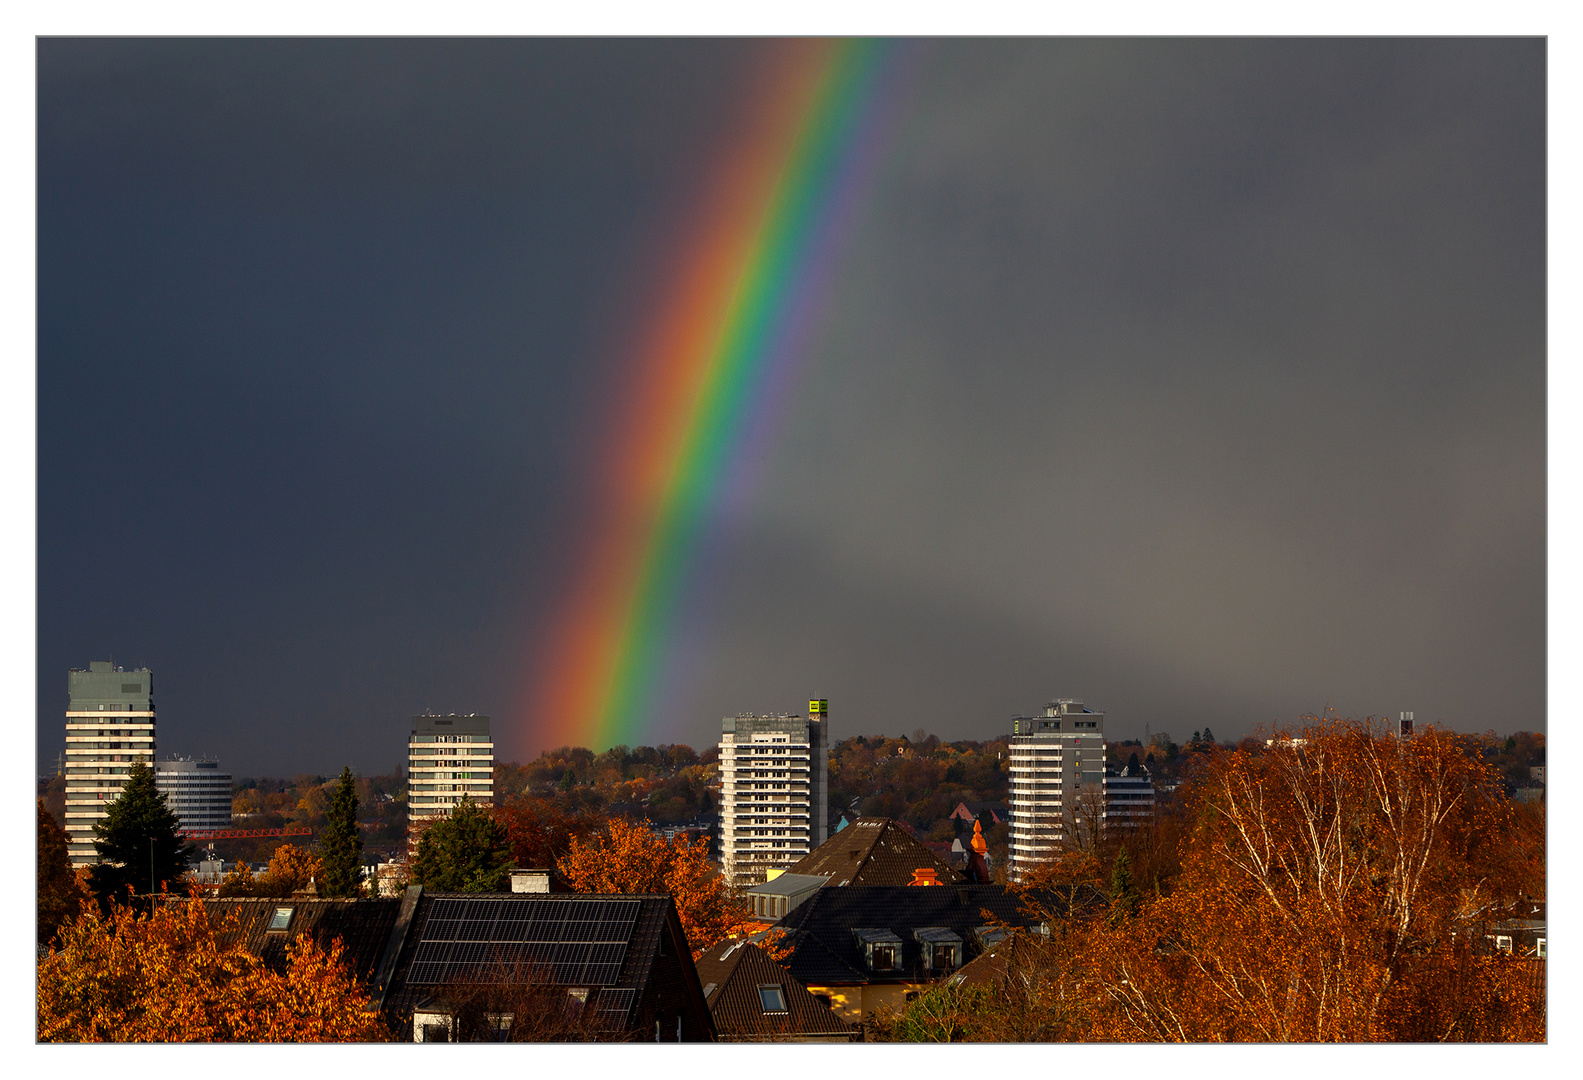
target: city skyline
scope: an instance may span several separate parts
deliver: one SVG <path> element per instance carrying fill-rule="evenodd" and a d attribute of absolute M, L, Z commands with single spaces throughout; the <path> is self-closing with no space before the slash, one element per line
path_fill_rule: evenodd
<path fill-rule="evenodd" d="M 1002 737 L 1012 718 L 1059 696 L 1094 702 L 1114 740 L 1211 727 L 1223 738 L 1332 707 L 1344 717 L 1415 711 L 1418 725 L 1545 731 L 1545 43 L 1541 40 L 1056 40 L 907 42 L 870 166 L 818 266 L 819 300 L 772 406 L 747 414 L 746 482 L 712 493 L 644 686 L 641 743 L 714 744 L 719 716 L 798 708 L 813 691 L 837 703 L 831 739 L 924 729 L 948 739 Z M 633 386 L 630 346 L 677 275 L 695 204 L 787 46 L 777 41 L 42 41 L 38 48 L 38 769 L 49 772 L 62 748 L 66 670 L 107 659 L 160 677 L 160 754 L 216 755 L 235 776 L 389 771 L 404 759 L 411 717 L 428 711 L 492 716 L 496 761 L 529 760 L 565 731 L 534 715 L 533 667 L 561 635 L 600 476 L 595 463 Z"/>

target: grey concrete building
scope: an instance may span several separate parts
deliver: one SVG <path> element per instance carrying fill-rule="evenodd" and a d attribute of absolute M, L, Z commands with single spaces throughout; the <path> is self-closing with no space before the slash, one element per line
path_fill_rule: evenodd
<path fill-rule="evenodd" d="M 167 806 L 177 815 L 183 829 L 188 832 L 229 828 L 231 823 L 232 789 L 232 775 L 220 771 L 217 760 L 172 759 L 155 762 L 155 785 L 166 797 Z"/>
<path fill-rule="evenodd" d="M 489 716 L 449 714 L 413 716 L 409 741 L 408 780 L 409 842 L 415 842 L 417 835 L 428 821 L 448 815 L 454 805 L 467 795 L 475 804 L 493 805 L 493 745 Z"/>
<path fill-rule="evenodd" d="M 723 719 L 719 766 L 722 783 L 720 813 L 720 857 L 723 873 L 734 885 L 747 886 L 763 882 L 769 870 L 791 866 L 827 839 L 828 796 L 827 791 L 828 759 L 827 701 L 813 700 L 807 716 L 741 714 Z"/>
<path fill-rule="evenodd" d="M 1009 757 L 1011 826 L 1009 872 L 1016 881 L 1031 864 L 1050 858 L 1076 840 L 1101 828 L 1105 814 L 1104 713 L 1088 710 L 1080 700 L 1060 699 L 1048 703 L 1040 715 L 1014 718 Z"/>
<path fill-rule="evenodd" d="M 124 670 L 107 661 L 93 661 L 87 670 L 69 670 L 64 762 L 65 776 L 65 826 L 68 836 L 68 848 L 73 866 L 89 865 L 97 861 L 93 831 L 94 824 L 104 817 L 106 806 L 121 795 L 131 763 L 140 762 L 153 767 L 155 749 L 155 712 L 152 694 L 152 674 L 148 669 Z"/>

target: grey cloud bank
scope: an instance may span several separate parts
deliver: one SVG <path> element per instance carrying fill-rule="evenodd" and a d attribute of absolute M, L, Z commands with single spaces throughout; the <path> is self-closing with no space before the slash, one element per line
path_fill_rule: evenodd
<path fill-rule="evenodd" d="M 930 41 L 758 489 L 725 528 L 682 633 L 684 664 L 652 741 L 713 742 L 721 713 L 794 708 L 813 693 L 830 698 L 835 735 L 927 729 L 952 738 L 1003 735 L 1010 715 L 1062 694 L 1107 710 L 1118 736 L 1211 726 L 1223 737 L 1326 706 L 1352 715 L 1406 710 L 1465 729 L 1545 727 L 1545 53 L 1541 41 Z M 512 716 L 524 650 L 553 583 L 558 525 L 583 481 L 581 423 L 619 367 L 609 354 L 654 231 L 709 145 L 759 46 L 736 43 L 43 43 L 40 55 L 39 755 L 42 769 L 59 748 L 65 669 L 107 655 L 156 669 L 162 751 L 216 752 L 237 775 L 395 766 L 407 716 L 426 707 Z M 530 733 L 503 736 L 502 758 L 536 754 Z"/>

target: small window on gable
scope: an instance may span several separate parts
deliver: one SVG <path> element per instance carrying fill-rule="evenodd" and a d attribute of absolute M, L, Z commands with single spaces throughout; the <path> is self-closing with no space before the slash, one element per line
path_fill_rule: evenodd
<path fill-rule="evenodd" d="M 782 1013 L 787 1011 L 783 989 L 779 984 L 767 984 L 758 986 L 763 1011 L 767 1013 Z"/>
<path fill-rule="evenodd" d="M 293 907 L 275 907 L 267 929 L 271 931 L 283 931 L 288 929 L 294 911 Z"/>

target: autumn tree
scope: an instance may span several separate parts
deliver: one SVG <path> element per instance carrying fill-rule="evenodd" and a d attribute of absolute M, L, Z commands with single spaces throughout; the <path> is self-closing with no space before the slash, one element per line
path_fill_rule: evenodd
<path fill-rule="evenodd" d="M 1262 753 L 1205 748 L 1201 765 L 1181 792 L 1194 824 L 1181 856 L 1183 870 L 1170 895 L 1146 903 L 1135 924 L 1093 927 L 1089 936 L 1091 967 L 1079 987 L 1108 1001 L 1090 1035 L 1099 1039 L 1300 1041 L 1543 1040 L 1543 1001 L 1526 988 L 1518 963 L 1484 949 L 1485 934 L 1504 902 L 1543 889 L 1530 860 L 1513 855 L 1521 846 L 1517 819 L 1493 769 L 1464 753 L 1453 735 L 1430 727 L 1405 740 L 1371 729 L 1367 722 L 1314 721 L 1295 741 L 1279 741 Z"/>
<path fill-rule="evenodd" d="M 570 848 L 572 838 L 592 832 L 597 823 L 584 814 L 575 812 L 567 813 L 549 800 L 525 796 L 509 798 L 505 806 L 495 809 L 494 818 L 506 827 L 509 845 L 515 865 L 521 867 L 553 867 Z"/>
<path fill-rule="evenodd" d="M 40 799 L 38 803 L 37 876 L 37 939 L 39 944 L 49 944 L 61 926 L 77 915 L 81 902 L 87 897 L 70 863 L 67 835 Z"/>
<path fill-rule="evenodd" d="M 167 807 L 165 796 L 156 789 L 153 770 L 140 761 L 129 766 L 127 782 L 120 795 L 107 806 L 105 817 L 94 825 L 96 851 L 101 861 L 91 869 L 92 888 L 102 904 L 126 898 L 127 894 L 148 895 L 179 883 L 197 850 L 181 841 L 178 817 Z"/>
<path fill-rule="evenodd" d="M 668 894 L 672 897 L 695 959 L 723 938 L 742 936 L 751 930 L 752 915 L 750 906 L 734 894 L 723 877 L 708 864 L 704 842 L 692 842 L 679 833 L 671 842 L 649 830 L 646 823 L 636 824 L 612 818 L 604 831 L 584 837 L 572 837 L 568 851 L 557 864 L 562 875 L 576 892 L 595 893 Z"/>
<path fill-rule="evenodd" d="M 355 782 L 348 766 L 344 768 L 326 811 L 327 824 L 320 836 L 319 855 L 322 865 L 322 874 L 317 883 L 319 894 L 329 897 L 347 897 L 357 895 L 360 889 L 361 861 L 363 843 L 357 820 L 358 803 Z"/>
<path fill-rule="evenodd" d="M 494 819 L 490 813 L 464 796 L 447 817 L 435 820 L 422 833 L 412 865 L 412 881 L 432 891 L 451 892 L 497 892 L 506 889 L 513 860 L 507 827 Z"/>
<path fill-rule="evenodd" d="M 242 946 L 240 924 L 234 911 L 215 933 L 201 900 L 195 898 L 159 906 L 150 917 L 120 905 L 107 917 L 85 904 L 81 918 L 63 928 L 58 953 L 39 964 L 37 979 L 37 1038 L 43 1042 L 335 1042 L 388 1040 L 389 1033 L 367 994 L 346 966 L 338 939 L 327 952 L 304 934 L 289 944 L 286 971 L 272 971 Z"/>
<path fill-rule="evenodd" d="M 305 889 L 312 881 L 317 891 L 319 878 L 323 871 L 321 860 L 312 851 L 287 843 L 277 847 L 264 873 L 255 877 L 245 864 L 240 864 L 221 881 L 219 896 L 288 897 L 297 891 Z"/>

